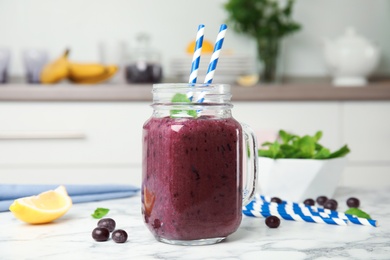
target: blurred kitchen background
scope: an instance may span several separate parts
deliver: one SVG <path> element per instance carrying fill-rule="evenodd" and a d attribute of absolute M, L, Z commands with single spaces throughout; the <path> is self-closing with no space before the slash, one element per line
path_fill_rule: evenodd
<path fill-rule="evenodd" d="M 175 0 L 111 0 L 56 0 L 0 0 L 0 49 L 9 50 L 8 83 L 0 84 L 0 182 L 45 183 L 141 183 L 141 131 L 143 122 L 151 115 L 151 85 L 128 84 L 122 67 L 136 59 L 139 47 L 147 48 L 148 57 L 162 67 L 162 81 L 181 81 L 189 76 L 191 55 L 186 51 L 194 39 L 198 24 L 205 24 L 205 39 L 214 43 L 220 24 L 226 22 L 227 12 L 224 8 L 225 0 L 199 0 L 194 2 Z M 257 59 L 257 47 L 254 39 L 229 29 L 226 36 L 215 82 L 231 83 L 241 98 L 234 100 L 234 117 L 252 126 L 258 134 L 259 142 L 272 139 L 280 128 L 300 134 L 313 134 L 318 130 L 324 131 L 323 144 L 334 150 L 347 143 L 352 150 L 339 185 L 373 188 L 390 184 L 390 102 L 390 2 L 386 0 L 295 0 L 291 17 L 301 25 L 302 29 L 282 39 L 277 69 L 279 77 L 274 85 L 260 84 L 245 88 L 237 83 L 238 77 L 256 75 L 261 67 Z M 57 83 L 65 88 L 54 85 L 26 84 L 26 70 L 23 53 L 29 50 L 44 50 L 43 63 L 53 61 L 62 55 L 68 47 L 70 60 L 85 63 L 117 64 L 122 66 L 115 77 L 99 85 L 76 86 L 73 90 L 66 80 Z M 367 76 L 368 83 L 363 86 L 334 87 L 332 81 L 331 69 L 325 58 L 325 39 L 334 41 L 345 35 L 348 28 L 352 28 L 378 51 L 378 61 Z M 245 68 L 240 74 L 217 78 L 232 65 L 235 71 Z M 188 62 L 184 78 L 178 70 L 184 66 L 183 60 Z M 222 57 L 238 58 L 229 64 Z M 238 62 L 243 62 L 240 66 L 234 67 Z M 198 78 L 203 81 L 204 73 Z M 229 70 L 225 75 L 233 75 Z"/>
<path fill-rule="evenodd" d="M 115 60 L 115 50 L 120 44 L 129 49 L 136 47 L 138 33 L 144 33 L 150 35 L 150 44 L 155 50 L 160 52 L 165 76 L 171 76 L 170 60 L 178 56 L 185 55 L 187 45 L 194 39 L 197 25 L 201 23 L 206 25 L 205 38 L 214 41 L 221 23 L 225 22 L 227 14 L 222 5 L 227 1 L 217 0 L 212 1 L 202 0 L 191 3 L 176 0 L 156 1 L 115 0 L 110 2 L 101 0 L 78 0 L 58 1 L 42 0 L 38 2 L 31 0 L 16 1 L 2 0 L 0 4 L 0 29 L 2 33 L 0 45 L 11 49 L 10 75 L 24 75 L 22 52 L 27 49 L 35 48 L 47 50 L 50 58 L 54 59 L 67 48 L 71 49 L 70 57 L 75 61 L 96 62 L 101 61 L 100 44 L 107 45 L 110 51 L 110 59 Z M 322 77 L 330 75 L 324 59 L 323 52 L 323 38 L 334 39 L 344 34 L 346 28 L 352 26 L 362 35 L 376 44 L 381 50 L 381 61 L 374 74 L 382 76 L 390 74 L 390 33 L 385 29 L 390 23 L 390 3 L 385 0 L 346 0 L 342 1 L 332 0 L 297 0 L 293 9 L 293 18 L 303 26 L 301 30 L 284 39 L 283 46 L 282 69 L 284 74 L 288 76 Z M 238 54 L 256 56 L 256 45 L 254 39 L 228 30 L 223 48 Z"/>

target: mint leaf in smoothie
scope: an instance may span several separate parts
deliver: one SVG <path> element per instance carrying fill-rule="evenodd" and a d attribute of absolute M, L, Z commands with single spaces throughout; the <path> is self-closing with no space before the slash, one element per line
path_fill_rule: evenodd
<path fill-rule="evenodd" d="M 362 218 L 371 219 L 370 215 L 363 211 L 357 208 L 349 208 L 346 212 L 345 210 L 345 214 L 348 214 L 353 215 L 357 217 Z"/>
<path fill-rule="evenodd" d="M 97 208 L 91 216 L 96 219 L 99 219 L 105 216 L 109 211 L 109 209 L 105 208 Z"/>
<path fill-rule="evenodd" d="M 171 117 L 180 117 L 184 115 L 188 115 L 192 117 L 197 117 L 197 112 L 194 110 L 171 110 L 170 113 Z M 176 94 L 175 94 L 171 101 L 173 103 L 189 103 L 191 102 L 188 98 L 186 94 L 178 93 Z"/>

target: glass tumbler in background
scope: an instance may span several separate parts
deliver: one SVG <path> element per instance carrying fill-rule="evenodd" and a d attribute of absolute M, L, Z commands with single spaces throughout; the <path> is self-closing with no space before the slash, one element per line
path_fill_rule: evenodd
<path fill-rule="evenodd" d="M 11 53 L 11 52 L 9 49 L 5 48 L 0 48 L 0 84 L 3 84 L 8 82 L 8 71 Z"/>
<path fill-rule="evenodd" d="M 29 49 L 23 51 L 23 60 L 26 72 L 26 78 L 28 83 L 35 84 L 39 84 L 40 82 L 40 74 L 44 66 L 48 61 L 48 54 L 46 50 L 40 49 Z"/>
<path fill-rule="evenodd" d="M 143 163 L 142 186 L 142 212 L 145 224 L 158 241 L 180 245 L 201 245 L 218 243 L 237 230 L 241 222 L 242 216 L 242 206 L 248 204 L 252 199 L 255 192 L 257 176 L 257 143 L 253 131 L 246 125 L 240 123 L 233 118 L 231 111 L 232 105 L 230 101 L 231 97 L 230 86 L 223 84 L 153 84 L 153 114 L 145 123 L 143 127 Z M 188 94 L 192 95 L 194 102 L 186 102 Z M 203 98 L 204 102 L 195 102 Z"/>
<path fill-rule="evenodd" d="M 122 40 L 109 39 L 105 39 L 98 42 L 98 48 L 99 62 L 105 65 L 118 65 L 118 71 L 112 78 L 108 80 L 108 83 L 117 84 L 121 84 L 125 83 L 125 79 L 124 66 L 126 51 L 126 42 Z"/>

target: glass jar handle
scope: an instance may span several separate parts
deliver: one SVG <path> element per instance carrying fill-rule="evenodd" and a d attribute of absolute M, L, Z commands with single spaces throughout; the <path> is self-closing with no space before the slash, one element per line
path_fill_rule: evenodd
<path fill-rule="evenodd" d="M 244 182 L 243 191 L 243 206 L 245 206 L 251 202 L 256 192 L 257 183 L 258 175 L 258 149 L 256 137 L 253 130 L 247 125 L 243 123 L 240 123 L 243 129 L 244 141 L 244 148 L 246 152 L 244 152 L 246 161 L 244 164 L 246 168 L 246 178 Z"/>

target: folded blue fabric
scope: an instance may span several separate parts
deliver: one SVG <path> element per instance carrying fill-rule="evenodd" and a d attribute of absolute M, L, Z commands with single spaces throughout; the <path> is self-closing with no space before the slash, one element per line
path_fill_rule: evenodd
<path fill-rule="evenodd" d="M 140 189 L 137 187 L 130 185 L 64 185 L 73 203 L 79 203 L 113 199 L 129 197 L 135 195 Z M 52 190 L 58 187 L 60 185 L 30 185 L 8 184 L 0 184 L 0 212 L 4 211 L 8 211 L 9 207 L 13 202 L 16 199 L 29 196 L 36 195 L 45 191 Z"/>

